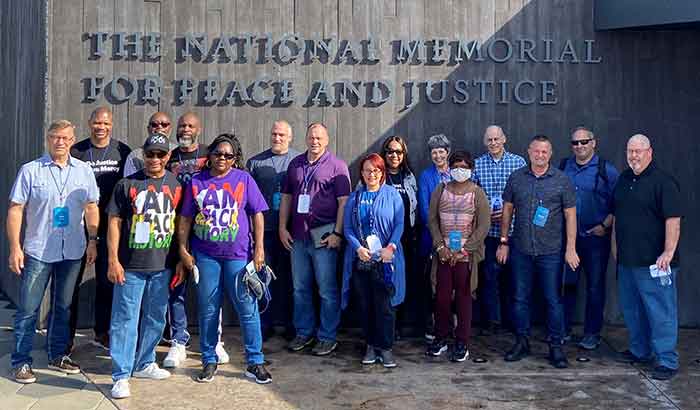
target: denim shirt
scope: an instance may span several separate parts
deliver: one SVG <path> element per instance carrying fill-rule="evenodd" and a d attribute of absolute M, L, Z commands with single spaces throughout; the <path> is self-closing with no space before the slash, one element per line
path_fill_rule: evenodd
<path fill-rule="evenodd" d="M 99 199 L 99 192 L 94 174 L 90 166 L 84 162 L 69 156 L 66 167 L 62 168 L 51 159 L 49 155 L 45 155 L 22 166 L 13 185 L 9 198 L 11 202 L 24 205 L 25 221 L 25 237 L 23 247 L 25 253 L 45 263 L 53 263 L 68 259 L 75 260 L 82 258 L 87 244 L 83 219 L 85 206 L 89 203 L 96 203 Z M 64 227 L 54 227 L 54 209 L 62 206 L 68 207 L 68 225 Z M 59 193 L 63 188 L 63 196 Z"/>
<path fill-rule="evenodd" d="M 603 222 L 607 215 L 611 214 L 613 209 L 613 193 L 619 174 L 616 168 L 607 161 L 606 166 L 607 182 L 599 175 L 598 170 L 599 159 L 598 155 L 594 155 L 589 162 L 581 166 L 577 164 L 574 158 L 569 158 L 565 163 L 564 171 L 573 183 L 576 193 L 577 225 L 577 232 L 579 236 L 587 236 L 586 231 Z M 596 178 L 598 183 L 596 188 Z"/>

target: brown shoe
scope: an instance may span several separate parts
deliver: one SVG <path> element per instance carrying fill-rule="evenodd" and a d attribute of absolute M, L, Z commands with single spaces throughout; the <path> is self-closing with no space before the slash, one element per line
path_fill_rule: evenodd
<path fill-rule="evenodd" d="M 14 370 L 14 377 L 16 382 L 24 384 L 28 384 L 36 382 L 36 377 L 29 364 L 25 363 L 19 367 Z"/>
<path fill-rule="evenodd" d="M 63 372 L 67 374 L 76 374 L 80 373 L 80 369 L 79 365 L 72 360 L 69 356 L 65 356 L 60 357 L 49 362 L 48 367 L 50 369 L 59 371 Z"/>

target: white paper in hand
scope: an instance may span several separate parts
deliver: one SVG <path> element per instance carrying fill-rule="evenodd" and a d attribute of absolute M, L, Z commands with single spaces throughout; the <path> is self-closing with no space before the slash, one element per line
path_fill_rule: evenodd
<path fill-rule="evenodd" d="M 650 268 L 650 273 L 652 278 L 656 278 L 671 275 L 671 271 L 670 268 L 667 270 L 660 270 L 656 264 L 652 265 L 650 265 L 649 270 Z"/>
<path fill-rule="evenodd" d="M 192 277 L 195 284 L 198 284 L 199 280 L 199 271 L 196 265 L 194 265 L 192 269 Z"/>
<path fill-rule="evenodd" d="M 381 250 L 382 246 L 381 242 L 377 235 L 371 234 L 373 235 L 370 235 L 366 238 L 368 246 L 370 253 L 374 255 L 375 254 L 379 252 Z"/>

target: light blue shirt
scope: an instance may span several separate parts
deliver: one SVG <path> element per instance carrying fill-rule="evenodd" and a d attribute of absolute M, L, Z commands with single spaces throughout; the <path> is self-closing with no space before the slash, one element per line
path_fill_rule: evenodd
<path fill-rule="evenodd" d="M 99 192 L 94 174 L 89 165 L 73 157 L 69 157 L 66 167 L 62 168 L 46 155 L 23 165 L 19 171 L 10 194 L 10 202 L 24 205 L 25 219 L 25 237 L 23 247 L 25 253 L 45 263 L 52 263 L 68 259 L 73 260 L 82 258 L 86 245 L 86 238 L 83 217 L 86 204 L 99 201 Z M 68 208 L 68 225 L 64 227 L 54 227 L 54 209 L 63 206 Z"/>

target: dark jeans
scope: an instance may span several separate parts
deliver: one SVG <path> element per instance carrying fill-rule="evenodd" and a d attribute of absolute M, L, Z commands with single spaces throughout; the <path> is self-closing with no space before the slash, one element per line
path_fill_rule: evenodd
<path fill-rule="evenodd" d="M 436 322 L 436 337 L 443 340 L 447 338 L 452 328 L 452 301 L 453 291 L 456 306 L 457 318 L 457 326 L 455 333 L 457 341 L 461 343 L 468 344 L 471 334 L 472 299 L 471 295 L 469 263 L 462 262 L 451 266 L 447 263 L 439 263 L 437 270 L 436 302 L 435 306 Z"/>
<path fill-rule="evenodd" d="M 513 317 L 516 336 L 530 336 L 530 307 L 533 285 L 533 280 L 536 273 L 539 278 L 539 282 L 546 305 L 548 333 L 553 343 L 561 343 L 564 335 L 564 321 L 563 306 L 560 296 L 562 280 L 562 270 L 563 258 L 560 252 L 552 254 L 533 256 L 527 255 L 521 252 L 515 247 L 511 245 L 509 258 L 511 262 L 512 272 L 514 280 L 514 302 Z"/>
<path fill-rule="evenodd" d="M 180 285 L 169 291 L 167 315 L 166 318 L 169 331 L 169 339 L 185 346 L 189 341 L 190 335 L 187 329 L 188 325 L 186 306 L 187 290 L 188 284 L 186 279 Z"/>
<path fill-rule="evenodd" d="M 606 290 L 606 275 L 610 249 L 610 237 L 584 236 L 577 237 L 576 251 L 580 259 L 580 266 L 575 272 L 565 264 L 564 291 L 564 297 L 566 329 L 569 333 L 574 319 L 577 301 L 577 286 L 581 269 L 586 274 L 586 301 L 584 327 L 584 335 L 600 335 L 603 324 Z"/>
<path fill-rule="evenodd" d="M 266 329 L 276 325 L 282 325 L 287 329 L 293 329 L 293 287 L 291 269 L 291 259 L 290 252 L 286 250 L 280 241 L 276 233 L 272 231 L 267 231 L 264 238 L 265 258 L 266 263 L 273 271 L 277 279 L 270 282 L 270 291 L 272 298 L 270 304 L 265 312 L 261 314 L 262 329 Z M 266 308 L 262 304 L 260 308 Z"/>
<path fill-rule="evenodd" d="M 109 280 L 107 276 L 108 266 L 108 253 L 105 237 L 97 243 L 97 257 L 94 265 L 95 273 L 94 321 L 94 331 L 96 335 L 107 334 L 110 329 L 112 300 L 113 296 L 113 284 Z M 70 328 L 70 334 L 69 343 L 73 342 L 77 326 L 79 310 L 79 290 L 86 267 L 86 256 L 84 255 L 81 261 L 80 272 L 75 284 L 71 305 Z"/>
<path fill-rule="evenodd" d="M 395 318 L 395 312 L 390 301 L 391 298 L 383 279 L 383 271 L 376 270 L 372 272 L 354 270 L 352 277 L 354 286 L 358 294 L 358 300 L 359 304 L 361 321 L 367 345 L 384 350 L 391 350 L 394 340 Z M 379 264 L 377 269 L 384 269 Z"/>
<path fill-rule="evenodd" d="M 496 259 L 496 252 L 500 242 L 499 238 L 491 237 L 485 238 L 485 256 L 481 266 L 483 274 L 477 291 L 479 296 L 477 300 L 481 313 L 480 318 L 483 325 L 491 323 L 499 323 L 507 327 L 511 326 L 510 309 L 512 305 L 512 295 L 510 275 L 510 264 L 509 260 L 505 265 L 499 263 Z"/>

